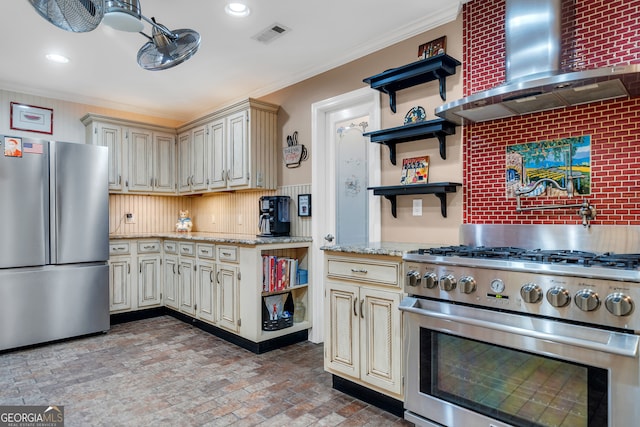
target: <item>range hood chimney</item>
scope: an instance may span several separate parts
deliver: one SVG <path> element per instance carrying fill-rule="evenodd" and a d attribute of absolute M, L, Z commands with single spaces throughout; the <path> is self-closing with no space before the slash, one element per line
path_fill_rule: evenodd
<path fill-rule="evenodd" d="M 564 73 L 560 72 L 562 0 L 506 0 L 505 19 L 505 84 L 496 87 L 438 107 L 434 114 L 449 121 L 459 124 L 487 121 L 569 106 L 623 97 L 640 95 L 640 65 L 634 64 Z"/>

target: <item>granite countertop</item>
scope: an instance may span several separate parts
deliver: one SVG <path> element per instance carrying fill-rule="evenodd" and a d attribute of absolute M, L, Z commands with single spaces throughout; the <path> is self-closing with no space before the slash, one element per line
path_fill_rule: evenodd
<path fill-rule="evenodd" d="M 332 246 L 322 246 L 320 249 L 327 251 L 350 253 L 358 254 L 379 255 L 396 256 L 400 257 L 412 250 L 416 250 L 422 248 L 444 246 L 440 244 L 413 243 L 391 242 L 366 242 L 368 243 L 356 244 L 336 244 Z"/>
<path fill-rule="evenodd" d="M 158 232 L 156 233 L 138 233 L 116 234 L 110 234 L 108 239 L 128 239 L 157 238 L 181 240 L 190 240 L 205 241 L 215 243 L 241 244 L 252 245 L 278 244 L 287 243 L 293 243 L 312 242 L 312 238 L 299 236 L 275 237 L 257 237 L 256 235 L 242 234 L 211 233 L 207 232 Z"/>

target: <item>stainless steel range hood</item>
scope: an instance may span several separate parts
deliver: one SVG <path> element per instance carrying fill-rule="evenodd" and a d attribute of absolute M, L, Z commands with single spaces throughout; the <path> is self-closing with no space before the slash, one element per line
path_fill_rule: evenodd
<path fill-rule="evenodd" d="M 533 2 L 522 0 L 507 0 L 505 17 L 506 65 L 506 83 L 499 86 L 438 107 L 434 114 L 457 124 L 487 121 L 598 101 L 640 95 L 640 64 L 623 65 L 582 71 L 562 73 L 558 70 L 560 51 L 560 0 L 544 0 Z"/>

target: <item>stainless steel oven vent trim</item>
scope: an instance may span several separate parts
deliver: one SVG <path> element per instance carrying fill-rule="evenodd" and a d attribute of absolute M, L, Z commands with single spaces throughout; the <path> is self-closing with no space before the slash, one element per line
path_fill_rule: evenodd
<path fill-rule="evenodd" d="M 538 320 L 542 323 L 549 322 L 543 319 L 535 319 L 503 313 L 500 323 L 487 319 L 480 318 L 476 312 L 473 316 L 458 315 L 455 311 L 464 311 L 465 307 L 450 306 L 448 312 L 427 310 L 420 307 L 422 300 L 412 297 L 406 297 L 401 302 L 399 307 L 401 311 L 457 323 L 461 323 L 508 333 L 554 342 L 627 357 L 637 358 L 640 336 L 597 329 L 568 324 L 554 325 L 553 332 L 546 332 L 540 329 L 530 327 L 528 328 L 520 326 L 525 322 L 532 325 Z M 588 330 L 589 339 L 580 336 L 584 330 Z M 564 334 L 559 329 L 576 332 L 571 334 Z"/>

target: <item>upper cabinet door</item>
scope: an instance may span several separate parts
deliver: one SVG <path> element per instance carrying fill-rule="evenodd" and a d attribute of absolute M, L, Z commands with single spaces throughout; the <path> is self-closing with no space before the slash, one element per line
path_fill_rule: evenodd
<path fill-rule="evenodd" d="M 186 132 L 178 136 L 178 159 L 179 163 L 178 174 L 178 190 L 180 193 L 189 192 L 191 188 L 190 186 L 191 166 L 191 132 Z"/>
<path fill-rule="evenodd" d="M 154 192 L 176 193 L 176 188 L 175 184 L 176 178 L 176 139 L 174 135 L 154 132 L 154 142 L 153 146 L 154 150 L 154 159 L 153 188 Z"/>
<path fill-rule="evenodd" d="M 134 192 L 151 192 L 153 188 L 153 136 L 150 131 L 139 129 L 131 128 L 127 130 L 127 138 L 129 145 L 129 167 L 128 190 Z"/>
<path fill-rule="evenodd" d="M 225 167 L 226 163 L 225 159 L 226 151 L 226 119 L 221 119 L 212 123 L 210 127 L 209 164 L 209 189 L 224 189 L 226 186 L 226 172 Z"/>
<path fill-rule="evenodd" d="M 248 148 L 247 127 L 248 115 L 246 110 L 229 116 L 228 121 L 228 162 L 227 166 L 228 184 L 229 187 L 240 186 L 245 186 L 249 184 L 249 155 Z"/>
<path fill-rule="evenodd" d="M 207 166 L 206 168 L 207 160 L 206 156 L 207 150 L 207 138 L 208 130 L 207 126 L 202 126 L 193 130 L 191 144 L 192 155 L 191 170 L 191 191 L 198 191 L 205 190 L 207 186 L 206 178 L 207 180 Z"/>
<path fill-rule="evenodd" d="M 124 182 L 123 173 L 124 169 L 123 160 L 123 147 L 122 130 L 120 126 L 106 123 L 95 123 L 94 134 L 97 138 L 96 145 L 107 146 L 109 153 L 108 174 L 109 190 L 116 192 L 124 191 Z"/>

